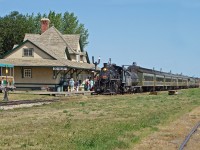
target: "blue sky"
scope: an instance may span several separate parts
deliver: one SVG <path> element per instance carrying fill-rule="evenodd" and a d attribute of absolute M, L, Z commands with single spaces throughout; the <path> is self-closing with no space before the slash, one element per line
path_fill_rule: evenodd
<path fill-rule="evenodd" d="M 93 55 L 97 59 L 99 55 L 101 58 L 101 63 L 107 62 L 110 57 L 113 63 L 120 65 L 126 64 L 127 65 L 135 61 L 139 65 L 150 69 L 154 67 L 156 70 L 160 70 L 161 67 L 163 71 L 169 72 L 170 70 L 174 73 L 182 73 L 186 75 L 200 77 L 199 61 L 200 51 L 200 0 L 103 0 L 99 1 L 89 0 L 61 0 L 57 1 L 49 0 L 35 0 L 31 1 L 25 0 L 0 0 L 0 16 L 4 16 L 15 10 L 23 14 L 40 13 L 47 13 L 51 10 L 57 13 L 63 13 L 67 11 L 75 13 L 81 23 L 83 23 L 89 31 L 89 44 L 86 48 L 89 54 L 90 60 Z"/>

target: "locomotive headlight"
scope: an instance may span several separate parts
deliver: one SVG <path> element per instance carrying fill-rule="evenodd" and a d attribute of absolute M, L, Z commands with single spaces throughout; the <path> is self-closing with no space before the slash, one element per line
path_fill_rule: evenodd
<path fill-rule="evenodd" d="M 103 68 L 103 71 L 107 71 L 107 68 Z"/>

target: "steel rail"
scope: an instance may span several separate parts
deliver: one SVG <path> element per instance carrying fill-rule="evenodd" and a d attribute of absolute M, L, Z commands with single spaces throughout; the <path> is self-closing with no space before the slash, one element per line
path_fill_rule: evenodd
<path fill-rule="evenodd" d="M 179 149 L 179 150 L 183 150 L 189 140 L 194 133 L 194 132 L 198 131 L 197 130 L 200 126 L 200 120 L 193 128 L 191 131 L 185 139 L 181 145 Z"/>
<path fill-rule="evenodd" d="M 36 100 L 18 100 L 14 101 L 13 99 L 13 101 L 1 102 L 0 101 L 0 106 L 8 106 L 13 105 L 28 104 L 36 103 L 45 102 L 56 102 L 60 100 L 58 99 L 44 100 L 38 99 L 34 99 Z"/>

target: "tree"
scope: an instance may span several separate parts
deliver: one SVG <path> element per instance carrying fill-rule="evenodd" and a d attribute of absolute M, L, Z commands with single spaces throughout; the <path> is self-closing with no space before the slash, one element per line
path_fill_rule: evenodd
<path fill-rule="evenodd" d="M 65 12 L 63 16 L 61 13 L 55 13 L 54 11 L 50 11 L 48 15 L 39 13 L 35 16 L 34 14 L 28 15 L 29 14 L 23 15 L 16 11 L 14 11 L 4 17 L 0 17 L 0 55 L 4 55 L 7 51 L 12 49 L 15 44 L 20 44 L 23 40 L 25 33 L 31 33 L 40 34 L 41 32 L 40 22 L 41 18 L 46 17 L 50 18 L 50 26 L 54 25 L 61 33 L 66 34 L 80 34 L 80 43 L 82 50 L 83 50 L 88 43 L 88 38 L 89 34 L 87 29 L 85 29 L 84 24 L 79 23 L 78 17 L 74 15 L 74 13 Z"/>
<path fill-rule="evenodd" d="M 18 44 L 22 42 L 24 37 L 25 33 L 30 33 L 34 28 L 33 24 L 29 24 L 31 23 L 27 21 L 27 16 L 25 15 L 19 14 L 19 12 L 15 11 L 13 12 L 12 12 L 8 15 L 2 18 L 0 18 L 0 53 L 1 55 L 8 51 L 9 50 L 11 50 L 15 44 Z"/>
<path fill-rule="evenodd" d="M 62 24 L 62 14 L 60 13 L 56 14 L 54 11 L 50 11 L 48 15 L 48 19 L 50 20 L 50 26 L 54 26 L 59 30 L 61 30 Z"/>
<path fill-rule="evenodd" d="M 88 43 L 87 38 L 88 40 L 89 33 L 88 35 L 88 31 L 89 30 L 85 29 L 84 24 L 79 24 L 79 20 L 77 18 L 74 14 L 75 13 L 71 13 L 68 12 L 64 13 L 63 20 L 63 33 L 68 34 L 80 34 L 81 36 L 80 40 L 81 46 L 84 50 L 85 47 Z"/>

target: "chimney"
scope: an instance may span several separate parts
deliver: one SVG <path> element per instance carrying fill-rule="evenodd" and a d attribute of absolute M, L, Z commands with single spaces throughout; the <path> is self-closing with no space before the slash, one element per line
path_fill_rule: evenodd
<path fill-rule="evenodd" d="M 48 30 L 50 22 L 51 21 L 47 18 L 42 18 L 41 21 L 41 34 L 45 32 L 47 30 Z"/>

